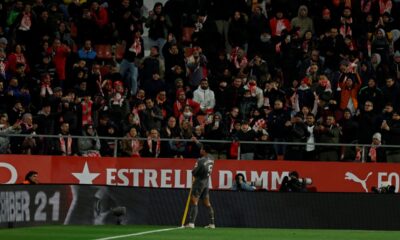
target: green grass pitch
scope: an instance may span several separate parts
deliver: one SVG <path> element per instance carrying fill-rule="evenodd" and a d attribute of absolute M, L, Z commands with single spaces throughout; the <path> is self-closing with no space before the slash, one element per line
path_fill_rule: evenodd
<path fill-rule="evenodd" d="M 226 228 L 206 229 L 199 227 L 192 229 L 176 229 L 159 232 L 149 232 L 155 230 L 155 231 L 175 227 L 157 226 L 108 226 L 44 226 L 4 229 L 0 229 L 0 239 L 5 240 L 51 240 L 55 239 L 60 240 L 78 240 L 115 239 L 127 240 L 129 239 L 152 240 L 252 240 L 256 239 L 265 240 L 339 240 L 377 240 L 400 239 L 400 231 L 372 231 L 350 230 L 317 230 L 295 229 L 272 229 L 250 228 Z M 148 232 L 143 235 L 133 235 L 144 232 Z M 122 237 L 124 234 L 129 236 Z"/>

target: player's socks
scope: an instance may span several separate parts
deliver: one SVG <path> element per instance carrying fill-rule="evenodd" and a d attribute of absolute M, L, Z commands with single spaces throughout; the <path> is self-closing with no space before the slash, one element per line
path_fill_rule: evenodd
<path fill-rule="evenodd" d="M 211 205 L 208 209 L 209 212 L 210 224 L 214 225 L 215 224 L 214 221 L 214 211 Z"/>
<path fill-rule="evenodd" d="M 198 211 L 198 205 L 191 205 L 190 208 L 189 219 L 189 223 L 194 223 L 197 217 Z"/>

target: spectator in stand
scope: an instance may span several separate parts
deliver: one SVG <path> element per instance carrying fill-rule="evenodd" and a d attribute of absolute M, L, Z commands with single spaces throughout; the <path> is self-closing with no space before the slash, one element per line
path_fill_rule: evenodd
<path fill-rule="evenodd" d="M 239 107 L 239 106 L 244 94 L 243 81 L 243 79 L 239 77 L 235 77 L 232 84 L 226 88 L 226 98 L 230 100 L 227 103 L 226 109 L 232 109 L 232 107 Z"/>
<path fill-rule="evenodd" d="M 110 139 L 102 139 L 101 142 L 101 148 L 100 150 L 101 156 L 113 157 L 117 156 L 116 151 L 115 140 L 111 138 L 113 138 L 120 137 L 118 133 L 118 129 L 116 125 L 111 122 L 110 122 L 106 124 L 105 129 L 105 133 L 100 136 L 108 137 Z M 101 120 L 100 122 L 103 121 L 105 120 Z"/>
<path fill-rule="evenodd" d="M 160 156 L 161 152 L 161 142 L 159 134 L 159 131 L 156 129 L 154 128 L 150 130 L 146 141 L 143 143 L 143 147 L 141 151 L 140 156 L 144 157 L 157 158 Z"/>
<path fill-rule="evenodd" d="M 228 35 L 228 40 L 230 45 L 233 48 L 239 47 L 244 49 L 247 53 L 248 45 L 248 26 L 247 24 L 248 20 L 248 16 L 247 16 L 243 13 L 239 11 L 235 11 L 229 20 Z"/>
<path fill-rule="evenodd" d="M 260 130 L 262 131 L 258 131 L 258 138 L 260 142 L 264 142 L 266 144 L 256 144 L 256 148 L 254 158 L 254 160 L 276 160 L 277 158 L 277 156 L 274 149 L 272 144 L 271 143 L 268 132 L 265 130 Z"/>
<path fill-rule="evenodd" d="M 166 125 L 161 129 L 160 133 L 160 137 L 164 139 L 175 139 L 180 137 L 180 130 L 178 126 L 177 125 L 177 121 L 175 117 L 171 116 L 170 116 L 167 121 Z M 162 156 L 160 157 L 172 157 L 173 155 L 171 148 L 171 146 L 168 141 L 162 141 L 161 144 L 161 148 Z"/>
<path fill-rule="evenodd" d="M 17 122 L 11 126 L 8 120 L 8 114 L 4 113 L 0 115 L 0 134 L 3 136 L 0 136 L 0 152 L 1 154 L 5 154 L 10 153 L 10 137 L 2 135 L 5 134 L 17 134 L 21 132 L 21 128 L 20 123 L 22 122 Z"/>
<path fill-rule="evenodd" d="M 32 10 L 31 4 L 27 3 L 23 6 L 23 10 L 16 18 L 13 26 L 15 33 L 16 34 L 15 39 L 17 43 L 24 46 L 26 50 L 28 50 L 30 54 L 32 50 L 33 52 L 33 43 L 32 39 L 34 39 L 34 30 L 36 23 L 36 17 L 34 13 Z"/>
<path fill-rule="evenodd" d="M 194 114 L 193 110 L 190 106 L 186 105 L 183 109 L 181 114 L 180 115 L 178 119 L 180 125 L 185 121 L 187 121 L 190 125 L 192 127 L 199 125 L 199 123 L 197 119 L 197 115 Z"/>
<path fill-rule="evenodd" d="M 290 120 L 290 116 L 288 112 L 284 107 L 282 100 L 278 99 L 276 99 L 274 103 L 274 105 L 273 109 L 269 115 L 268 116 L 268 125 L 269 133 L 271 137 L 273 142 L 285 142 L 287 141 L 287 137 L 286 133 L 281 130 L 285 128 L 285 123 Z M 282 144 L 274 144 L 274 147 L 276 152 L 279 157 L 283 156 L 286 150 L 286 145 Z"/>
<path fill-rule="evenodd" d="M 149 133 L 151 129 L 155 129 L 158 131 L 162 130 L 161 129 L 161 125 L 163 120 L 161 109 L 154 105 L 154 100 L 150 98 L 145 99 L 146 108 L 141 114 L 142 126 L 143 130 L 147 133 Z"/>
<path fill-rule="evenodd" d="M 143 87 L 148 97 L 155 98 L 159 92 L 165 90 L 165 88 L 166 88 L 164 79 L 161 79 L 161 78 L 158 72 L 154 72 L 152 76 L 152 79 L 143 84 Z"/>
<path fill-rule="evenodd" d="M 360 79 L 358 74 L 350 74 L 345 77 L 342 82 L 339 82 L 339 86 L 341 91 L 339 92 L 340 96 L 340 102 L 339 104 L 341 109 L 344 110 L 345 108 L 349 108 L 352 112 L 353 113 L 355 113 L 357 109 L 358 109 L 360 104 L 357 97 L 360 89 L 361 87 L 361 79 Z"/>
<path fill-rule="evenodd" d="M 87 124 L 83 126 L 82 136 L 86 138 L 79 138 L 78 141 L 78 147 L 79 155 L 85 157 L 101 157 L 100 153 L 101 145 L 100 140 L 94 127 L 92 124 Z"/>
<path fill-rule="evenodd" d="M 237 107 L 232 107 L 229 113 L 226 114 L 225 119 L 223 119 L 223 121 L 225 124 L 226 128 L 225 133 L 226 131 L 227 135 L 232 136 L 232 133 L 233 135 L 235 125 L 239 123 L 240 125 L 241 120 L 239 116 L 239 108 Z"/>
<path fill-rule="evenodd" d="M 58 39 L 60 39 L 61 43 L 66 45 L 67 46 L 72 49 L 73 48 L 75 43 L 73 39 L 72 38 L 70 30 L 67 24 L 69 23 L 63 21 L 58 24 L 57 32 L 56 30 L 55 34 L 55 38 Z"/>
<path fill-rule="evenodd" d="M 298 15 L 291 20 L 291 27 L 294 28 L 298 28 L 299 32 L 299 37 L 303 37 L 305 33 L 305 32 L 310 31 L 314 34 L 314 25 L 312 20 L 308 15 L 308 7 L 305 5 L 301 5 L 298 10 Z"/>
<path fill-rule="evenodd" d="M 357 143 L 358 139 L 357 135 L 353 133 L 359 132 L 359 126 L 358 122 L 354 120 L 352 113 L 350 109 L 346 108 L 343 113 L 343 118 L 342 118 L 338 121 L 338 125 L 340 132 L 340 142 L 343 143 L 348 144 L 352 144 Z M 340 160 L 343 161 L 353 161 L 355 158 L 355 151 L 354 147 L 343 146 L 345 147 L 341 147 Z"/>
<path fill-rule="evenodd" d="M 42 105 L 42 107 L 35 117 L 35 122 L 37 125 L 36 133 L 38 134 L 49 135 L 54 135 L 55 133 L 56 119 L 56 113 L 52 113 L 51 110 L 51 104 L 50 100 L 45 100 Z M 50 138 L 39 138 L 37 142 L 39 148 L 40 148 L 39 153 L 42 154 L 46 155 L 51 154 L 51 146 L 54 139 Z"/>
<path fill-rule="evenodd" d="M 209 88 L 209 86 L 208 79 L 205 78 L 200 81 L 200 85 L 193 93 L 193 101 L 199 103 L 201 113 L 206 115 L 214 111 L 215 102 L 215 98 L 214 91 Z"/>
<path fill-rule="evenodd" d="M 385 31 L 381 28 L 378 28 L 376 32 L 371 43 L 371 51 L 373 54 L 376 53 L 380 55 L 382 63 L 386 65 L 388 64 L 389 58 L 389 42 L 386 35 Z"/>
<path fill-rule="evenodd" d="M 226 127 L 224 122 L 223 121 L 221 113 L 217 112 L 215 114 L 211 115 L 209 115 L 209 118 L 212 118 L 212 121 L 206 121 L 204 128 L 204 138 L 208 140 L 225 140 L 226 136 Z M 219 143 L 215 143 L 215 145 L 213 145 L 213 149 L 217 150 L 219 154 L 220 153 L 224 147 L 224 144 Z"/>
<path fill-rule="evenodd" d="M 52 60 L 55 66 L 58 80 L 60 81 L 59 83 L 62 88 L 64 87 L 66 79 L 66 66 L 67 58 L 71 51 L 71 49 L 67 46 L 63 44 L 62 45 L 60 39 L 55 39 L 53 42 L 52 47 L 49 47 L 47 53 L 51 55 L 52 56 Z"/>
<path fill-rule="evenodd" d="M 255 141 L 257 136 L 253 129 L 250 126 L 248 120 L 243 120 L 242 122 L 240 131 L 237 133 L 237 137 L 238 141 Z M 257 147 L 253 144 L 247 143 L 241 143 L 240 146 L 240 159 L 243 160 L 253 160 L 254 158 L 254 153 Z"/>
<path fill-rule="evenodd" d="M 303 121 L 304 117 L 302 113 L 296 113 L 294 117 L 290 120 L 285 123 L 285 128 L 283 131 L 287 132 L 288 141 L 294 143 L 305 143 L 309 137 L 309 133 L 306 125 Z M 305 145 L 301 144 L 302 145 L 287 145 L 284 158 L 286 160 L 307 160 L 304 157 Z"/>
<path fill-rule="evenodd" d="M 398 82 L 400 82 L 400 51 L 398 50 L 394 53 L 393 58 L 393 60 L 391 65 L 390 66 L 390 72 L 392 77 Z"/>
<path fill-rule="evenodd" d="M 380 88 L 378 86 L 377 88 L 376 79 L 371 77 L 368 81 L 368 85 L 360 89 L 359 93 L 358 94 L 358 101 L 360 106 L 363 106 L 367 100 L 369 100 L 374 103 L 374 108 L 376 112 L 380 112 L 383 108 L 383 94 Z"/>
<path fill-rule="evenodd" d="M 113 96 L 110 99 L 108 105 L 111 118 L 114 122 L 118 122 L 122 119 L 123 119 L 128 115 L 129 111 L 129 104 L 128 102 L 120 92 L 115 92 Z M 115 82 L 118 83 L 114 85 L 122 85 L 121 81 L 120 83 Z"/>
<path fill-rule="evenodd" d="M 384 64 L 382 62 L 380 54 L 377 53 L 373 53 L 370 60 L 372 68 L 371 67 L 372 73 L 376 78 L 377 83 L 378 87 L 382 87 L 385 83 L 385 79 L 389 76 L 389 71 L 388 67 Z"/>
<path fill-rule="evenodd" d="M 286 95 L 285 91 L 281 88 L 279 83 L 277 79 L 272 79 L 271 82 L 267 82 L 265 85 L 264 92 L 264 106 L 270 107 L 274 107 L 273 106 L 276 100 L 281 100 L 284 106 L 286 103 Z"/>
<path fill-rule="evenodd" d="M 239 109 L 240 113 L 240 118 L 244 120 L 248 120 L 250 117 L 250 113 L 255 109 L 257 109 L 257 99 L 251 95 L 251 93 L 249 89 L 245 90 L 243 97 L 240 103 Z"/>
<path fill-rule="evenodd" d="M 175 38 L 176 37 L 171 34 L 168 35 L 168 40 L 163 49 L 162 50 L 165 61 L 165 75 L 166 83 L 168 87 L 173 87 L 174 83 L 175 72 L 178 68 L 185 69 L 185 58 L 184 58 L 182 50 L 178 45 Z"/>
<path fill-rule="evenodd" d="M 173 109 L 174 117 L 179 118 L 183 110 L 184 106 L 188 105 L 189 106 L 191 107 L 194 115 L 198 115 L 197 114 L 200 110 L 200 104 L 196 102 L 191 99 L 186 97 L 185 91 L 182 89 L 178 89 L 176 93 L 176 101 L 174 102 Z"/>
<path fill-rule="evenodd" d="M 93 40 L 97 41 L 95 42 L 103 43 L 104 41 L 108 41 L 111 36 L 111 30 L 109 25 L 110 23 L 108 13 L 108 11 L 104 4 L 100 5 L 98 0 L 93 0 L 90 4 L 89 12 L 90 16 L 90 20 L 93 21 L 94 25 L 93 26 L 94 36 Z"/>
<path fill-rule="evenodd" d="M 140 74 L 141 81 L 139 85 L 143 86 L 145 85 L 153 79 L 153 74 L 157 72 L 162 80 L 164 77 L 165 69 L 165 65 L 164 61 L 161 57 L 159 52 L 159 48 L 156 46 L 152 46 L 150 50 L 150 56 L 143 58 L 139 67 L 140 69 Z"/>
<path fill-rule="evenodd" d="M 386 78 L 386 84 L 382 89 L 383 100 L 383 104 L 392 103 L 394 109 L 400 109 L 400 94 L 399 96 L 400 91 L 400 87 L 399 82 L 397 82 L 393 79 L 395 78 Z"/>
<path fill-rule="evenodd" d="M 316 138 L 318 143 L 338 144 L 339 142 L 340 131 L 336 124 L 334 115 L 328 115 L 324 123 L 317 126 L 315 129 Z M 339 148 L 336 146 L 320 146 L 318 152 L 318 159 L 321 161 L 339 161 Z"/>
<path fill-rule="evenodd" d="M 385 148 L 382 147 L 381 144 L 382 146 L 381 137 L 382 139 L 381 133 L 378 132 L 374 134 L 372 138 L 372 142 L 368 152 L 367 162 L 386 162 L 386 153 Z"/>
<path fill-rule="evenodd" d="M 91 40 L 86 40 L 82 48 L 78 50 L 78 56 L 80 60 L 85 60 L 87 63 L 89 68 L 90 68 L 92 63 L 96 58 L 97 54 L 95 50 L 93 49 Z"/>
<path fill-rule="evenodd" d="M 249 76 L 248 79 L 247 83 L 244 87 L 245 91 L 248 90 L 250 91 L 251 97 L 255 99 L 256 101 L 256 108 L 260 108 L 263 106 L 264 102 L 264 98 L 262 89 L 259 86 L 258 88 L 257 79 L 255 76 Z"/>
<path fill-rule="evenodd" d="M 221 80 L 218 85 L 218 87 L 219 88 L 215 89 L 215 105 L 214 110 L 219 112 L 224 113 L 228 111 L 226 108 L 227 105 L 229 101 L 231 100 L 227 98 L 227 88 L 228 82 L 227 84 L 226 80 Z"/>
<path fill-rule="evenodd" d="M 136 31 L 134 34 L 133 39 L 127 42 L 123 58 L 120 64 L 120 73 L 122 76 L 123 81 L 130 91 L 131 96 L 136 95 L 138 86 L 138 68 L 137 64 L 140 59 L 144 57 L 144 42 L 140 32 Z"/>
<path fill-rule="evenodd" d="M 172 115 L 173 111 L 172 110 L 172 102 L 168 99 L 167 98 L 167 94 L 165 90 L 162 90 L 158 92 L 156 97 L 155 100 L 155 106 L 157 106 L 160 110 L 161 108 L 163 118 L 164 120 L 168 118 L 167 117 Z"/>
<path fill-rule="evenodd" d="M 303 154 L 303 159 L 307 161 L 315 161 L 316 159 L 317 154 L 316 147 L 314 143 L 316 143 L 315 131 L 314 130 L 316 126 L 315 117 L 315 115 L 309 112 L 306 116 L 306 121 L 305 121 L 307 129 L 307 138 L 306 140 L 307 144 L 305 147 L 304 156 Z"/>
<path fill-rule="evenodd" d="M 60 126 L 59 139 L 54 139 L 53 144 L 53 154 L 56 155 L 69 156 L 73 156 L 78 154 L 77 143 L 77 139 L 72 137 L 70 134 L 69 123 L 67 122 L 62 122 Z"/>
<path fill-rule="evenodd" d="M 126 157 L 136 157 L 134 158 L 140 157 L 140 151 L 142 147 L 142 145 L 141 141 L 136 138 L 140 137 L 136 128 L 135 127 L 131 127 L 129 131 L 126 133 L 125 137 L 121 142 L 121 156 Z"/>
<path fill-rule="evenodd" d="M 291 30 L 291 26 L 290 21 L 286 18 L 285 18 L 283 9 L 277 8 L 275 11 L 275 16 L 270 19 L 269 22 L 270 27 L 271 31 L 271 35 L 274 41 L 278 40 L 279 37 L 281 37 L 282 33 L 284 30 L 289 31 Z"/>
<path fill-rule="evenodd" d="M 374 107 L 373 102 L 367 100 L 364 105 L 364 106 L 363 110 L 359 111 L 357 111 L 356 118 L 357 121 L 359 125 L 358 139 L 358 143 L 365 144 L 369 144 L 373 135 L 379 128 L 378 116 L 376 112 L 374 111 Z"/>
<path fill-rule="evenodd" d="M 25 67 L 25 73 L 28 72 L 29 72 L 30 68 L 28 64 L 28 60 L 25 55 L 24 53 L 25 49 L 19 44 L 17 44 L 16 46 L 15 44 L 14 50 L 12 53 L 8 55 L 7 60 L 8 64 L 7 65 L 9 72 L 10 70 L 13 75 L 17 70 L 17 64 L 23 64 Z"/>
<path fill-rule="evenodd" d="M 381 129 L 383 137 L 383 141 L 388 145 L 397 145 L 400 141 L 400 115 L 398 111 L 394 111 L 396 112 L 393 112 L 392 119 L 388 121 L 384 120 L 381 125 Z M 398 148 L 387 148 L 386 150 L 387 158 L 387 162 L 391 163 L 398 162 L 400 161 L 400 149 Z"/>
<path fill-rule="evenodd" d="M 150 29 L 149 30 L 149 37 L 151 41 L 151 45 L 157 46 L 159 48 L 157 49 L 162 49 L 166 41 L 168 29 L 172 26 L 172 24 L 168 16 L 167 17 L 163 11 L 163 5 L 161 2 L 157 2 L 154 6 L 152 11 L 149 12 L 149 15 L 146 21 L 145 26 Z"/>
<path fill-rule="evenodd" d="M 266 16 L 266 14 L 263 10 L 261 6 L 258 5 L 252 9 L 252 13 L 249 18 L 248 28 L 249 38 L 248 43 L 249 41 L 248 54 L 250 56 L 254 56 L 253 53 L 257 51 L 263 52 L 265 52 L 260 49 L 258 45 L 260 44 L 262 35 L 264 33 L 270 33 L 270 26 L 269 21 Z M 289 23 L 288 19 L 286 23 Z M 270 59 L 268 58 L 264 58 L 268 60 Z"/>
<path fill-rule="evenodd" d="M 189 82 L 189 86 L 194 89 L 198 87 L 202 79 L 207 78 L 207 65 L 208 61 L 206 56 L 203 53 L 203 49 L 197 46 L 193 48 L 193 50 L 192 54 L 187 57 L 186 58 L 185 63 L 186 61 L 186 70 L 188 77 Z"/>

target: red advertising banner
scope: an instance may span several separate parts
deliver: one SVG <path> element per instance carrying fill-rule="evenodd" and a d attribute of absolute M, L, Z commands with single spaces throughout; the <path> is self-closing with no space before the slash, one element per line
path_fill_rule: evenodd
<path fill-rule="evenodd" d="M 0 155 L 0 184 L 13 184 L 22 182 L 26 173 L 31 170 L 39 172 L 40 183 L 61 184 L 88 184 L 149 187 L 164 188 L 189 188 L 191 184 L 191 170 L 195 164 L 195 159 L 160 159 L 138 158 L 95 158 L 46 156 L 8 155 Z M 312 187 L 316 188 L 318 192 L 370 192 L 372 187 L 379 187 L 389 182 L 396 187 L 398 193 L 400 182 L 400 164 L 368 163 L 301 162 L 293 161 L 249 161 L 227 160 L 216 160 L 210 182 L 212 189 L 229 189 L 236 174 L 240 172 L 244 174 L 247 181 L 255 181 L 262 180 L 262 188 L 271 191 L 278 191 L 284 176 L 291 171 L 297 171 L 301 177 L 312 178 Z"/>

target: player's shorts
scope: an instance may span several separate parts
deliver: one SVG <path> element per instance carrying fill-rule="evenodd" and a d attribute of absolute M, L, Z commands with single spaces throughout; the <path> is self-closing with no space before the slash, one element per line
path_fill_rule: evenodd
<path fill-rule="evenodd" d="M 209 192 L 208 181 L 197 181 L 195 180 L 192 187 L 192 195 L 196 197 L 201 199 L 208 198 L 209 196 Z"/>

